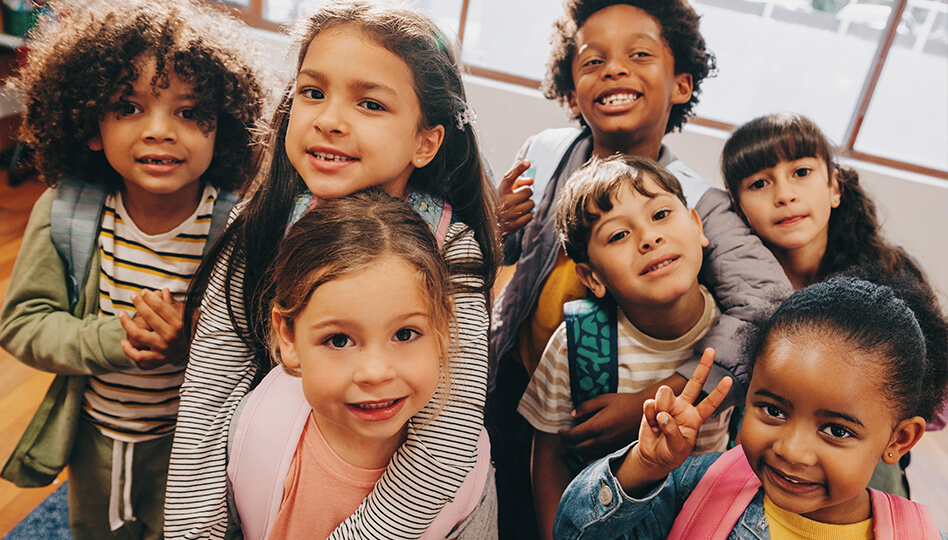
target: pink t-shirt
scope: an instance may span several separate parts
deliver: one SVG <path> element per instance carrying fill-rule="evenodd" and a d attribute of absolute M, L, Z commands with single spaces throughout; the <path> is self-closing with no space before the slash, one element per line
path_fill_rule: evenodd
<path fill-rule="evenodd" d="M 308 418 L 285 480 L 282 502 L 269 536 L 270 539 L 294 538 L 327 538 L 346 519 L 352 514 L 369 494 L 387 468 L 367 469 L 354 466 L 346 462 L 332 450 L 318 428 L 312 415 Z"/>

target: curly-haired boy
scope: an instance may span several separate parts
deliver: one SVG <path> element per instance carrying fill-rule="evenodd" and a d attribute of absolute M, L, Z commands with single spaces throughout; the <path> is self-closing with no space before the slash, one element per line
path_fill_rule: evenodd
<path fill-rule="evenodd" d="M 790 294 L 790 286 L 778 263 L 731 209 L 725 192 L 711 188 L 661 144 L 665 134 L 681 126 L 692 113 L 702 82 L 716 67 L 699 31 L 699 18 L 686 0 L 567 0 L 564 17 L 555 23 L 552 53 L 544 86 L 545 96 L 565 104 L 582 127 L 544 131 L 530 138 L 519 152 L 516 164 L 499 183 L 499 217 L 504 238 L 505 264 L 518 264 L 514 274 L 494 303 L 492 347 L 499 360 L 489 414 L 498 473 L 501 531 L 526 513 L 516 505 L 529 500 L 530 441 L 534 431 L 513 411 L 553 332 L 564 321 L 563 304 L 588 294 L 554 233 L 556 201 L 571 174 L 594 156 L 602 158 L 618 153 L 651 158 L 670 170 L 681 182 L 690 207 L 698 211 L 710 244 L 705 253 L 702 279 L 721 304 L 722 317 L 695 349 L 713 346 L 718 352 L 715 368 L 705 386 L 712 389 L 724 375 L 733 374 L 738 382 L 748 381 L 732 339 L 734 331 L 772 298 Z M 587 457 L 600 456 L 634 439 L 644 402 L 661 383 L 680 391 L 698 363 L 698 355 L 658 385 L 633 394 L 608 393 L 576 405 L 577 427 L 560 432 L 565 447 Z M 736 384 L 729 405 L 740 399 L 741 387 Z M 535 178 L 521 178 L 530 166 L 535 167 Z"/>
<path fill-rule="evenodd" d="M 42 405 L 3 470 L 2 477 L 26 488 L 47 485 L 69 465 L 69 523 L 74 538 L 162 537 L 164 493 L 188 339 L 183 330 L 182 306 L 192 275 L 223 224 L 240 188 L 255 164 L 250 144 L 266 97 L 248 52 L 237 44 L 248 42 L 240 24 L 217 10 L 189 0 L 59 2 L 28 40 L 29 57 L 13 83 L 26 101 L 20 138 L 33 149 L 34 165 L 51 187 L 34 206 L 0 317 L 0 345 L 24 363 L 57 375 Z"/>

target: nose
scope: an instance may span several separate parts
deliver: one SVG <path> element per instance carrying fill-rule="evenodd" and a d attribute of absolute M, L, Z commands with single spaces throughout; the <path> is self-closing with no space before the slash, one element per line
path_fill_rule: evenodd
<path fill-rule="evenodd" d="M 176 133 L 174 124 L 173 115 L 163 111 L 155 110 L 147 116 L 146 123 L 142 135 L 145 140 L 156 141 L 172 141 L 176 140 Z"/>
<path fill-rule="evenodd" d="M 394 359 L 391 354 L 376 348 L 370 348 L 365 351 L 362 360 L 353 375 L 354 381 L 360 385 L 378 385 L 389 381 L 395 378 L 395 369 Z"/>
<path fill-rule="evenodd" d="M 342 105 L 335 101 L 327 99 L 323 104 L 315 105 L 316 109 L 313 119 L 313 127 L 318 131 L 328 134 L 343 134 L 346 130 L 346 124 L 342 109 Z"/>
<path fill-rule="evenodd" d="M 640 248 L 640 252 L 644 253 L 653 250 L 664 243 L 664 238 L 659 232 L 651 229 L 646 229 L 641 237 Z"/>
<path fill-rule="evenodd" d="M 605 67 L 603 71 L 603 76 L 606 78 L 611 78 L 613 79 L 623 77 L 629 74 L 629 69 L 626 58 L 624 56 L 614 55 L 606 60 Z"/>
<path fill-rule="evenodd" d="M 815 442 L 810 440 L 806 429 L 801 426 L 800 427 L 788 425 L 779 438 L 774 442 L 773 449 L 774 453 L 788 464 L 793 465 L 812 466 L 816 463 L 815 454 L 812 449 L 815 447 Z"/>
<path fill-rule="evenodd" d="M 775 183 L 774 196 L 774 202 L 775 206 L 783 206 L 796 201 L 797 197 L 795 192 L 789 182 L 782 181 L 778 181 Z"/>

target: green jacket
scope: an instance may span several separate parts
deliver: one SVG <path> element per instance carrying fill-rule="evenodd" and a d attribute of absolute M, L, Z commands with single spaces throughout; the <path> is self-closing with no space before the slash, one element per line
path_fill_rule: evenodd
<path fill-rule="evenodd" d="M 69 461 L 82 408 L 87 376 L 123 370 L 137 365 L 123 353 L 121 342 L 127 336 L 117 317 L 98 317 L 99 254 L 97 249 L 92 255 L 86 281 L 74 310 L 69 312 L 66 269 L 50 237 L 50 215 L 54 192 L 51 188 L 41 196 L 34 206 L 13 271 L 0 317 L 0 345 L 18 360 L 34 368 L 57 375 L 39 408 L 0 474 L 4 478 L 21 487 L 38 487 L 50 484 Z"/>

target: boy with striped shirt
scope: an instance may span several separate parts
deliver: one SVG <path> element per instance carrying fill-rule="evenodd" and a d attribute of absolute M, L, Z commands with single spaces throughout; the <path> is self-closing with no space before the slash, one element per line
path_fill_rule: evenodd
<path fill-rule="evenodd" d="M 556 228 L 568 256 L 576 263 L 576 273 L 603 311 L 616 314 L 609 322 L 617 335 L 617 392 L 654 395 L 657 386 L 692 357 L 694 346 L 717 320 L 719 312 L 712 295 L 697 281 L 703 258 L 702 248 L 708 244 L 697 212 L 687 207 L 681 186 L 676 177 L 651 159 L 617 155 L 604 160 L 595 158 L 571 176 L 557 205 Z M 577 424 L 571 388 L 580 382 L 571 380 L 567 321 L 554 331 L 517 409 L 535 427 L 531 471 L 537 515 L 542 537 L 550 538 L 559 500 L 573 475 L 567 463 L 568 456 L 559 433 Z M 728 439 L 727 429 L 731 408 L 706 421 L 699 433 L 695 453 L 726 450 Z M 603 457 L 599 455 L 583 455 L 586 460 Z"/>

